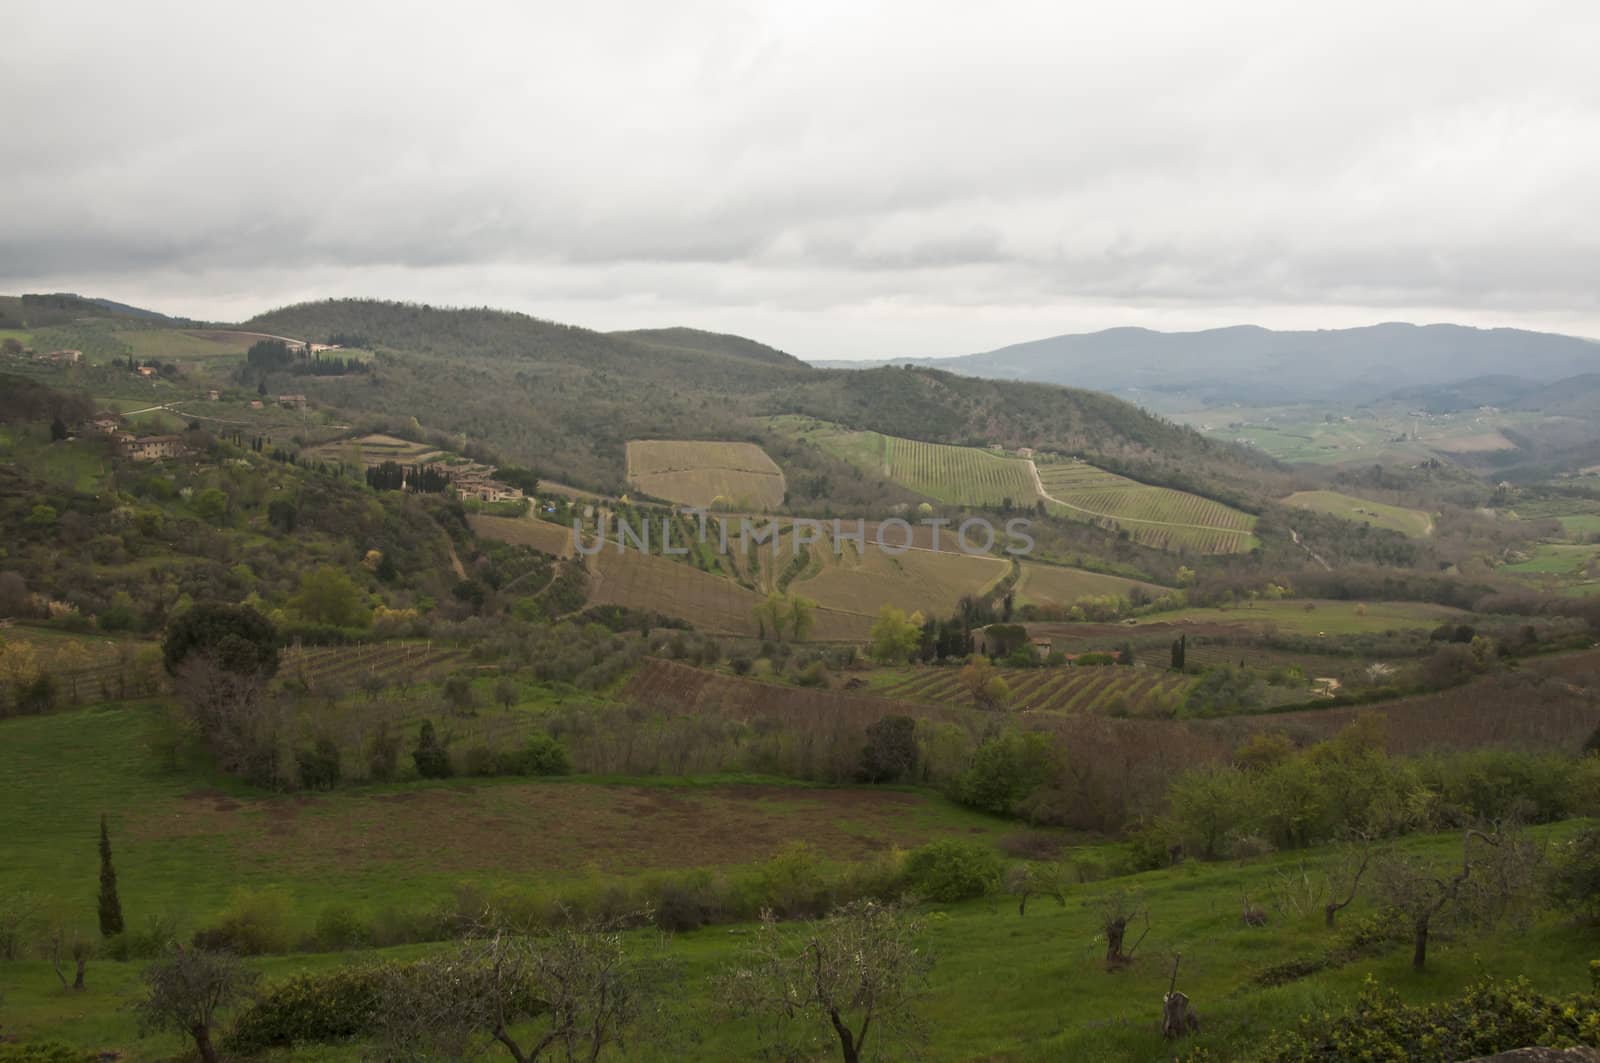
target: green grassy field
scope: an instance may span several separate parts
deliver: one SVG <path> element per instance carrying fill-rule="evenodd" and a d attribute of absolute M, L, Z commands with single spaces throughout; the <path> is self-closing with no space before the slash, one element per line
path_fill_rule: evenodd
<path fill-rule="evenodd" d="M 1318 490 L 1297 492 L 1280 500 L 1287 505 L 1322 512 L 1356 522 L 1396 531 L 1414 537 L 1425 537 L 1431 533 L 1433 524 L 1432 517 L 1423 510 L 1379 503 L 1333 491 Z"/>
<path fill-rule="evenodd" d="M 107 814 L 115 840 L 121 897 L 130 919 L 174 911 L 186 933 L 217 915 L 239 887 L 280 889 L 289 896 L 308 931 L 323 907 L 337 901 L 363 913 L 444 903 L 458 884 L 538 886 L 669 868 L 742 865 L 765 859 L 791 839 L 804 839 L 843 859 L 950 835 L 996 837 L 1018 830 L 1015 824 L 967 810 L 932 794 L 883 789 L 809 787 L 770 780 L 468 780 L 377 784 L 316 795 L 278 795 L 257 791 L 188 763 L 164 768 L 158 755 L 161 708 L 139 702 L 0 721 L 0 892 L 21 890 L 59 898 L 69 925 L 92 928 L 98 820 Z"/>
<path fill-rule="evenodd" d="M 245 353 L 245 345 L 240 342 L 221 342 L 178 329 L 132 329 L 115 332 L 115 336 L 125 344 L 130 353 L 141 359 L 154 359 L 164 361 L 183 361 L 234 358 L 242 359 Z"/>
<path fill-rule="evenodd" d="M 1202 1032 L 1178 1047 L 1184 1054 L 1203 1049 L 1220 1059 L 1249 1059 L 1272 1031 L 1291 1025 L 1298 1016 L 1348 1008 L 1369 978 L 1395 990 L 1411 1003 L 1443 999 L 1483 976 L 1525 977 L 1551 993 L 1586 988 L 1595 936 L 1547 918 L 1527 932 L 1505 931 L 1484 935 L 1436 930 L 1425 973 L 1412 972 L 1405 946 L 1269 988 L 1254 981 L 1269 966 L 1318 957 L 1338 939 L 1322 926 L 1320 880 L 1325 853 L 1276 855 L 1245 864 L 1196 864 L 1070 888 L 1065 905 L 1035 898 L 1024 917 L 1007 898 L 928 908 L 925 946 L 935 962 L 917 1006 L 933 1034 L 922 1045 L 922 1056 L 937 1061 L 1167 1060 L 1175 1050 L 1159 1036 L 1160 1004 L 1176 953 L 1183 955 L 1178 983 L 1203 1018 Z M 137 995 L 138 964 L 92 963 L 86 993 L 63 992 L 45 962 L 4 964 L 8 1029 L 21 1036 L 54 1035 L 85 1048 L 116 1048 L 129 1063 L 169 1059 L 183 1047 L 173 1036 L 139 1037 L 128 1007 Z M 721 1014 L 714 979 L 736 958 L 750 927 L 716 927 L 675 936 L 664 946 L 677 967 L 666 1016 L 668 1033 L 631 1043 L 623 1058 L 648 1061 L 752 1059 L 758 1055 L 753 1025 Z M 1098 900 L 1112 890 L 1132 890 L 1150 914 L 1148 932 L 1129 967 L 1111 974 L 1104 969 L 1097 915 Z M 253 960 L 269 984 L 299 973 L 327 970 L 357 955 L 321 954 Z M 1402 848 L 1445 862 L 1460 853 L 1460 836 L 1453 834 L 1408 840 Z M 293 1059 L 353 1061 L 364 1058 L 360 1044 L 297 1047 Z M 1239 917 L 1241 893 L 1268 912 L 1268 926 L 1247 929 Z M 1363 895 L 1340 918 L 1344 927 L 1373 910 Z M 429 950 L 414 946 L 374 954 L 405 960 Z M 1576 823 L 1536 831 L 1546 841 L 1570 835 Z M 635 934 L 629 947 L 651 948 L 647 935 Z M 885 1041 L 881 1058 L 901 1058 Z M 831 1058 L 821 1039 L 817 1061 Z"/>

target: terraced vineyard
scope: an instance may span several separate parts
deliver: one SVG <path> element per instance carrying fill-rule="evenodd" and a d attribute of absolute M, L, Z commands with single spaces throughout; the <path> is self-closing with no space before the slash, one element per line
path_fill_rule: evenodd
<path fill-rule="evenodd" d="M 384 642 L 332 647 L 291 647 L 281 655 L 278 675 L 282 678 L 300 679 L 313 687 L 352 684 L 374 673 L 395 684 L 434 679 L 455 667 L 466 658 L 466 652 L 458 647 L 433 642 L 392 640 Z"/>
<path fill-rule="evenodd" d="M 1211 554 L 1243 552 L 1252 548 L 1255 517 L 1216 501 L 1182 491 L 1140 483 L 1086 463 L 1073 461 L 1040 465 L 1037 472 L 1044 492 L 1059 514 L 1080 519 L 1103 519 L 1127 530 L 1135 541 L 1153 548 Z"/>
<path fill-rule="evenodd" d="M 1171 716 L 1194 680 L 1159 669 L 1102 666 L 1015 670 L 1001 672 L 1012 692 L 1011 711 L 1153 716 Z M 975 705 L 970 695 L 959 683 L 959 669 L 936 667 L 910 669 L 904 676 L 874 690 L 886 697 L 968 707 Z"/>
<path fill-rule="evenodd" d="M 776 426 L 794 433 L 839 458 L 935 500 L 959 505 L 998 505 L 1008 498 L 1017 506 L 1031 505 L 1037 496 L 1028 461 L 976 448 L 925 442 L 866 431 L 854 431 L 824 422 L 797 422 L 775 419 Z"/>

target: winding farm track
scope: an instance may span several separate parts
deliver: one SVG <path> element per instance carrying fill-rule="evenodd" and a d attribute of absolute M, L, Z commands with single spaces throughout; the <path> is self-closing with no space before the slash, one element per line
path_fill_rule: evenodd
<path fill-rule="evenodd" d="M 1125 517 L 1093 510 L 1058 499 L 1046 492 L 1034 461 L 1027 458 L 1028 465 L 1037 494 L 1046 500 L 1075 511 L 1121 523 L 1138 524 L 1233 534 L 1238 534 L 1238 529 L 1222 528 L 1210 525 L 1163 521 L 1154 519 Z"/>

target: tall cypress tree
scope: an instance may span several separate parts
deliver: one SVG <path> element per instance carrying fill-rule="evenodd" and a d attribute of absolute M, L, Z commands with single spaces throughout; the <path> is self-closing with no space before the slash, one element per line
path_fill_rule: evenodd
<path fill-rule="evenodd" d="M 98 902 L 99 925 L 102 935 L 109 938 L 122 933 L 124 929 L 124 921 L 117 889 L 116 874 L 113 865 L 106 818 L 102 813 L 100 828 L 100 888 Z"/>

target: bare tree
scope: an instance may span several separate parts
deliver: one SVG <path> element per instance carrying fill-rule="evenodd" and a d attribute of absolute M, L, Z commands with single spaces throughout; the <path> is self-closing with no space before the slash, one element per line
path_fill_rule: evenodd
<path fill-rule="evenodd" d="M 1099 914 L 1102 931 L 1106 940 L 1105 963 L 1107 970 L 1115 970 L 1130 962 L 1134 953 L 1149 931 L 1149 912 L 1139 905 L 1137 896 L 1121 890 L 1114 890 L 1101 899 Z M 1128 925 L 1142 916 L 1145 928 L 1132 946 L 1124 948 Z"/>
<path fill-rule="evenodd" d="M 1199 1016 L 1190 1010 L 1190 1000 L 1185 993 L 1177 991 L 1176 986 L 1181 954 L 1177 952 L 1173 959 L 1173 969 L 1168 989 L 1163 999 L 1162 1033 L 1165 1039 L 1172 1040 L 1193 1033 L 1199 1033 Z"/>
<path fill-rule="evenodd" d="M 64 988 L 80 991 L 85 989 L 86 968 L 89 960 L 93 958 L 95 950 L 92 942 L 83 938 L 75 931 L 71 934 L 69 943 L 65 930 L 58 925 L 52 929 L 49 944 L 50 959 L 54 972 Z M 70 955 L 76 969 L 70 987 L 64 971 L 65 960 Z"/>
<path fill-rule="evenodd" d="M 1024 916 L 1029 899 L 1036 895 L 1051 897 L 1064 907 L 1066 903 L 1066 885 L 1062 868 L 1059 864 L 1021 863 L 1008 868 L 1005 876 L 1004 885 L 1007 892 L 1019 899 L 1018 916 Z"/>
<path fill-rule="evenodd" d="M 1539 852 L 1508 829 L 1491 834 L 1477 829 L 1465 830 L 1461 865 L 1453 874 L 1442 873 L 1428 863 L 1413 857 L 1391 856 L 1376 866 L 1377 885 L 1386 902 L 1409 921 L 1414 946 L 1412 966 L 1419 971 L 1425 967 L 1429 938 L 1435 919 L 1445 913 L 1465 923 L 1489 926 L 1508 914 L 1516 904 L 1532 895 L 1532 879 L 1538 872 Z M 1475 859 L 1472 844 L 1475 839 L 1490 850 Z"/>
<path fill-rule="evenodd" d="M 1359 837 L 1359 848 L 1345 851 L 1341 864 L 1329 877 L 1329 896 L 1323 907 L 1326 927 L 1331 930 L 1336 926 L 1336 914 L 1354 901 L 1362 878 L 1370 866 L 1372 855 L 1370 838 L 1362 833 Z M 1344 891 L 1343 900 L 1338 899 L 1338 883 L 1348 880 L 1348 889 Z"/>
<path fill-rule="evenodd" d="M 825 1039 L 836 1039 L 843 1063 L 860 1063 L 870 1036 L 874 1045 L 891 1038 L 918 1039 L 923 1033 L 915 1011 L 916 998 L 933 961 L 920 944 L 923 922 L 896 907 L 862 900 L 843 907 L 795 934 L 787 934 L 770 913 L 764 913 L 761 929 L 743 961 L 724 978 L 722 990 L 732 1013 L 755 1016 L 764 1046 L 783 1060 L 813 1059 Z"/>
<path fill-rule="evenodd" d="M 392 1058 L 477 1057 L 496 1044 L 517 1063 L 554 1059 L 597 1061 L 612 1047 L 625 1052 L 628 1036 L 647 1016 L 662 971 L 629 955 L 618 932 L 593 925 L 576 925 L 533 936 L 502 929 L 476 932 L 452 952 L 391 971 L 380 993 L 377 1021 L 379 1039 Z M 512 1031 L 523 1022 L 536 1027 L 530 1035 Z"/>
<path fill-rule="evenodd" d="M 260 976 L 231 954 L 177 946 L 144 970 L 143 977 L 147 988 L 146 997 L 136 1005 L 142 1028 L 147 1031 L 166 1030 L 192 1037 L 204 1063 L 216 1063 L 218 1056 L 210 1036 L 218 1013 L 248 997 Z"/>

